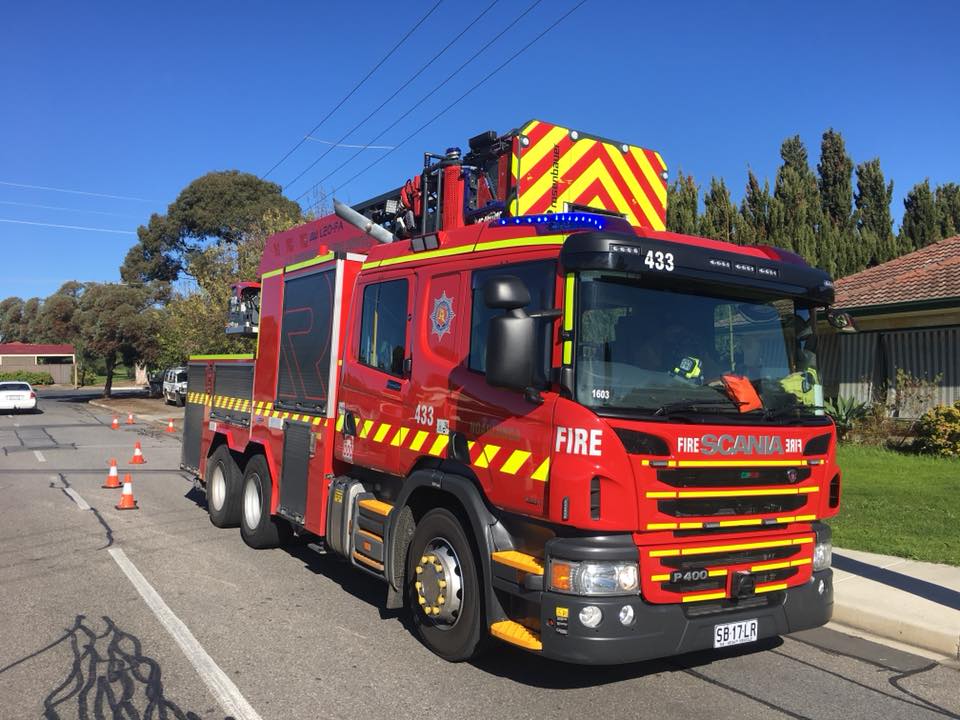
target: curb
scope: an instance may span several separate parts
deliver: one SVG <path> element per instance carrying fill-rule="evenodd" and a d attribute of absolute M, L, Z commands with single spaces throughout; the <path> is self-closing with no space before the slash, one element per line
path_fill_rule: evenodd
<path fill-rule="evenodd" d="M 879 606 L 871 601 L 870 590 L 861 596 L 850 587 L 837 587 L 835 583 L 833 622 L 880 637 L 923 649 L 954 660 L 960 660 L 960 619 L 957 627 L 948 628 L 939 623 L 930 622 L 919 618 L 907 607 L 899 608 L 899 612 Z"/>

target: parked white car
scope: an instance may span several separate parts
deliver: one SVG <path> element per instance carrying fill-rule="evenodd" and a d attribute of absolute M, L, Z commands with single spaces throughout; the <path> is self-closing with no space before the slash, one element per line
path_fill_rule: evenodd
<path fill-rule="evenodd" d="M 164 399 L 166 404 L 174 404 L 182 407 L 185 403 L 187 393 L 188 375 L 186 367 L 180 366 L 181 367 L 170 368 L 165 372 L 163 386 L 163 391 Z"/>
<path fill-rule="evenodd" d="M 37 394 L 29 383 L 18 381 L 0 381 L 0 410 L 28 410 L 35 411 L 37 408 Z"/>

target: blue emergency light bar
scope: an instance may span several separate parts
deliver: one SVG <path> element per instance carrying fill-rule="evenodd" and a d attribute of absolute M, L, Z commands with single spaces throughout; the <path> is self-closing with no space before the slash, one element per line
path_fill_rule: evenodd
<path fill-rule="evenodd" d="M 534 226 L 539 230 L 548 230 L 557 231 L 577 229 L 583 229 L 604 230 L 611 222 L 624 221 L 620 218 L 590 213 L 579 212 L 575 213 L 564 212 L 538 215 L 530 215 L 502 218 L 495 221 L 495 226 Z"/>

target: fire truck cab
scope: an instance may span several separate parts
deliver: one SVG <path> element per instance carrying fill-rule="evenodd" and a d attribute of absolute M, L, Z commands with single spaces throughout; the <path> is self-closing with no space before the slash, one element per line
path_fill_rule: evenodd
<path fill-rule="evenodd" d="M 840 506 L 833 422 L 824 414 L 816 356 L 817 319 L 834 299 L 830 278 L 791 253 L 768 247 L 742 247 L 665 231 L 666 167 L 658 153 L 535 120 L 502 136 L 489 132 L 471 139 L 469 153 L 427 154 L 422 174 L 395 191 L 275 236 L 266 243 L 258 282 L 239 286 L 229 331 L 258 336 L 255 355 L 191 357 L 182 462 L 206 490 L 211 521 L 220 527 L 237 526 L 252 547 L 273 547 L 301 536 L 385 583 L 388 607 L 408 606 L 423 643 L 449 661 L 472 658 L 493 637 L 548 657 L 576 663 L 612 664 L 742 643 L 821 625 L 832 616 L 829 518 Z"/>

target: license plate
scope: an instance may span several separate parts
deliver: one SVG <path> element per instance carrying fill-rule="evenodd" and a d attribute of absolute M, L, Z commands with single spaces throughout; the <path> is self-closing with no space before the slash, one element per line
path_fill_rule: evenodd
<path fill-rule="evenodd" d="M 750 619 L 742 621 L 715 625 L 714 630 L 714 648 L 719 648 L 753 642 L 757 640 L 758 634 L 758 619 Z"/>

